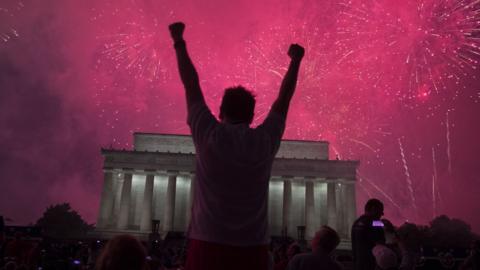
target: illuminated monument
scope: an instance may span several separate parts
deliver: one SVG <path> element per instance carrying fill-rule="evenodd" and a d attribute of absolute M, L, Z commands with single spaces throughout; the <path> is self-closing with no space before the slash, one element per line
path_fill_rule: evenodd
<path fill-rule="evenodd" d="M 152 224 L 159 224 L 159 231 L 163 234 L 170 231 L 183 232 L 187 229 L 190 217 L 191 197 L 195 171 L 195 150 L 190 136 L 137 133 L 134 136 L 134 150 L 121 150 L 103 149 L 104 163 L 104 181 L 96 232 L 97 236 L 107 238 L 119 233 L 131 233 L 145 239 L 152 230 Z M 270 231 L 272 236 L 289 236 L 297 239 L 297 226 L 305 226 L 305 236 L 307 240 L 312 238 L 316 229 L 323 224 L 327 224 L 336 229 L 344 240 L 348 240 L 350 228 L 356 217 L 355 188 L 357 161 L 328 160 L 328 142 L 316 141 L 297 141 L 283 140 L 273 165 L 268 197 Z"/>

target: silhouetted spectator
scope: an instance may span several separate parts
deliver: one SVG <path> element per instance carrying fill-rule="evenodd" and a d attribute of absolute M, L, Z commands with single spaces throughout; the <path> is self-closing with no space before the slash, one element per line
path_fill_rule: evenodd
<path fill-rule="evenodd" d="M 7 257 L 14 260 L 17 264 L 18 265 L 24 264 L 28 262 L 28 257 L 30 253 L 31 247 L 30 243 L 25 240 L 23 235 L 20 231 L 15 233 L 15 238 L 11 241 L 7 243 L 5 250 L 5 257 Z"/>
<path fill-rule="evenodd" d="M 476 240 L 472 242 L 471 250 L 471 254 L 467 257 L 459 269 L 460 270 L 480 270 L 480 240 Z"/>
<path fill-rule="evenodd" d="M 312 247 L 312 252 L 305 254 L 301 254 L 294 256 L 288 265 L 288 270 L 314 270 L 321 269 L 336 270 L 343 268 L 331 258 L 331 253 L 333 252 L 340 242 L 340 238 L 336 231 L 331 228 L 327 226 L 322 226 L 320 230 L 316 233 L 311 245 Z"/>
<path fill-rule="evenodd" d="M 415 224 L 405 223 L 399 227 L 397 231 L 398 243 L 401 253 L 401 262 L 399 268 L 402 270 L 414 270 L 420 257 L 421 232 Z"/>
<path fill-rule="evenodd" d="M 128 235 L 121 235 L 115 237 L 109 241 L 99 257 L 96 264 L 96 270 L 142 270 L 146 269 L 146 252 L 144 247 L 135 237 Z"/>
<path fill-rule="evenodd" d="M 288 264 L 292 258 L 296 255 L 301 253 L 301 248 L 299 244 L 295 242 L 291 244 L 290 245 L 286 252 L 286 257 L 282 259 L 276 264 L 275 265 L 274 270 L 284 270 L 286 269 Z"/>
<path fill-rule="evenodd" d="M 398 258 L 401 258 L 401 251 L 398 244 L 398 237 L 397 232 L 395 227 L 390 221 L 386 219 L 381 220 L 384 225 L 385 245 L 387 247 L 394 251 Z"/>
<path fill-rule="evenodd" d="M 196 151 L 196 178 L 194 182 L 193 206 L 188 235 L 190 239 L 187 254 L 186 269 L 206 269 L 210 270 L 221 269 L 268 269 L 268 245 L 269 241 L 267 211 L 268 187 L 272 164 L 283 134 L 289 105 L 296 86 L 299 68 L 305 50 L 299 45 L 291 45 L 288 52 L 291 59 L 290 65 L 281 86 L 279 94 L 264 122 L 255 128 L 249 128 L 254 116 L 255 98 L 251 92 L 240 86 L 226 89 L 221 103 L 219 121 L 214 117 L 205 102 L 196 70 L 188 54 L 183 36 L 185 25 L 181 23 L 175 23 L 169 26 L 175 48 L 180 76 L 185 89 L 188 112 L 188 121 Z"/>
<path fill-rule="evenodd" d="M 399 261 L 398 258 L 397 254 L 390 248 L 385 245 L 381 244 L 377 244 L 372 250 L 372 255 L 373 253 L 376 263 L 376 269 L 379 270 L 398 270 Z"/>
<path fill-rule="evenodd" d="M 385 219 L 381 219 L 382 224 L 383 222 L 383 227 L 385 239 L 385 243 L 388 245 L 391 245 L 396 244 L 397 236 L 396 230 L 395 227 L 389 220 Z"/>
<path fill-rule="evenodd" d="M 375 269 L 375 259 L 372 253 L 372 249 L 377 243 L 385 244 L 385 237 L 383 228 L 383 224 L 380 219 L 383 215 L 384 205 L 379 199 L 369 199 L 364 208 L 364 214 L 355 221 L 352 227 L 351 237 L 352 241 L 352 250 L 355 270 L 371 270 Z"/>

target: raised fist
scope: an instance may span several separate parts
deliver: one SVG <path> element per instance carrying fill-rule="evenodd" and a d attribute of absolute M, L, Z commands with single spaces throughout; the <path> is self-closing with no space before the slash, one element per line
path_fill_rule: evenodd
<path fill-rule="evenodd" d="M 174 41 L 178 41 L 183 39 L 183 33 L 185 28 L 185 24 L 182 22 L 176 22 L 174 23 L 169 25 L 169 28 L 171 36 Z"/>
<path fill-rule="evenodd" d="M 303 47 L 297 44 L 291 44 L 288 51 L 288 54 L 292 60 L 300 60 L 303 58 L 305 51 Z"/>

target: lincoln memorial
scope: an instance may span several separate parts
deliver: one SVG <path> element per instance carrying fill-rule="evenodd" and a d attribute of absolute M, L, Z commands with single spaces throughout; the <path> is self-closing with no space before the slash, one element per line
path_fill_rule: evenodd
<path fill-rule="evenodd" d="M 130 233 L 145 239 L 152 230 L 152 224 L 159 224 L 159 232 L 164 235 L 168 232 L 186 232 L 189 223 L 192 198 L 192 181 L 195 181 L 195 151 L 191 136 L 135 133 L 133 150 L 124 150 L 102 149 L 104 160 L 104 180 L 99 213 L 95 233 L 98 237 L 107 238 L 120 233 Z M 350 228 L 356 217 L 355 188 L 357 161 L 329 160 L 328 142 L 320 141 L 307 141 L 283 140 L 273 165 L 268 198 L 270 232 L 272 236 L 289 236 L 297 239 L 297 227 L 304 228 L 305 239 L 310 240 L 321 225 L 327 224 L 338 231 L 343 240 L 348 240 Z"/>

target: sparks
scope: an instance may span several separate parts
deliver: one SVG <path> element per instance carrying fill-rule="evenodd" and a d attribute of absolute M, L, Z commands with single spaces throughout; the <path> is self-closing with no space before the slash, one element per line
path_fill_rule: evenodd
<path fill-rule="evenodd" d="M 405 170 L 405 175 L 408 189 L 410 196 L 411 202 L 416 216 L 418 213 L 417 209 L 417 205 L 415 195 L 413 188 L 413 184 L 411 178 L 408 165 L 406 159 L 403 146 L 401 141 L 398 137 L 398 142 L 404 170 Z"/>
<path fill-rule="evenodd" d="M 363 79 L 372 80 L 381 76 L 382 90 L 391 92 L 395 87 L 390 82 L 398 80 L 402 85 L 396 96 L 400 100 L 424 99 L 433 92 L 438 94 L 441 89 L 445 89 L 453 82 L 454 86 L 461 82 L 463 77 L 472 76 L 478 67 L 480 51 L 479 46 L 479 16 L 480 4 L 477 0 L 457 1 L 452 0 L 407 2 L 403 5 L 398 5 L 397 2 L 389 1 L 380 2 L 353 0 L 341 3 L 343 9 L 342 15 L 338 21 L 338 32 L 340 36 L 339 46 L 340 50 L 339 62 L 343 62 L 345 68 L 363 68 L 367 73 Z"/>
<path fill-rule="evenodd" d="M 20 35 L 18 31 L 12 24 L 13 18 L 15 18 L 24 7 L 23 2 L 16 1 L 12 0 L 8 0 L 0 2 L 0 40 L 6 43 L 14 39 L 19 37 Z"/>

